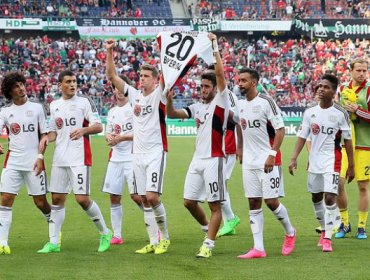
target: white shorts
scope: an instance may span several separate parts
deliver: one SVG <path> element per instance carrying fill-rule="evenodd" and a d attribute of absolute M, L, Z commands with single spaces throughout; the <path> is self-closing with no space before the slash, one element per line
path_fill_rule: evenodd
<path fill-rule="evenodd" d="M 124 186 L 127 182 L 128 189 L 130 194 L 134 194 L 133 178 L 133 174 L 132 161 L 120 162 L 113 162 L 109 161 L 108 164 L 103 184 L 102 191 L 108 193 L 116 195 L 122 195 Z"/>
<path fill-rule="evenodd" d="M 263 169 L 243 169 L 243 185 L 246 198 L 262 198 L 264 199 L 277 198 L 281 196 L 280 187 L 282 182 L 281 171 L 281 166 L 274 166 L 273 170 L 269 173 L 265 173 Z"/>
<path fill-rule="evenodd" d="M 313 193 L 329 193 L 338 194 L 339 174 L 339 172 L 327 173 L 322 174 L 312 173 L 308 172 L 307 184 L 307 188 L 308 192 Z"/>
<path fill-rule="evenodd" d="M 160 150 L 159 152 L 143 154 L 133 154 L 134 188 L 133 192 L 140 195 L 144 195 L 148 192 L 156 192 L 162 195 L 163 189 L 163 184 L 164 174 L 166 166 L 166 152 Z"/>
<path fill-rule="evenodd" d="M 216 157 L 215 158 L 199 159 L 193 159 L 190 165 L 186 176 L 184 188 L 184 198 L 190 200 L 199 201 L 203 201 L 207 200 L 208 202 L 221 201 L 225 200 L 226 187 L 223 167 L 224 163 L 224 158 Z"/>
<path fill-rule="evenodd" d="M 236 162 L 236 155 L 234 154 L 228 154 L 230 155 L 226 155 L 225 162 L 225 166 L 224 164 L 225 170 L 225 179 L 228 180 L 230 179 Z"/>
<path fill-rule="evenodd" d="M 21 188 L 24 182 L 27 188 L 28 195 L 35 196 L 40 195 L 44 195 L 47 193 L 48 189 L 46 173 L 47 172 L 43 171 L 37 176 L 36 176 L 34 171 L 25 171 L 3 168 L 1 176 L 0 188 L 0 192 L 15 194 L 17 195 Z"/>
<path fill-rule="evenodd" d="M 83 195 L 90 195 L 90 166 L 75 166 L 67 167 L 53 166 L 51 172 L 51 176 L 50 187 L 49 191 L 53 193 L 62 193 L 69 194 L 72 190 L 74 194 Z"/>

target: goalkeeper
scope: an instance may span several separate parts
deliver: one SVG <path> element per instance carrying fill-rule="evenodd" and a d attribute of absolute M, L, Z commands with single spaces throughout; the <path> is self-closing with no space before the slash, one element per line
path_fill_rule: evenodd
<path fill-rule="evenodd" d="M 368 61 L 360 58 L 352 61 L 350 65 L 350 70 L 352 78 L 350 82 L 345 84 L 340 87 L 339 96 L 339 101 L 344 108 L 348 111 L 351 116 L 352 137 L 352 141 L 355 146 L 355 177 L 357 181 L 359 190 L 358 203 L 358 212 L 357 239 L 367 239 L 366 227 L 369 205 L 369 190 L 370 168 L 370 83 L 367 79 L 368 73 Z M 348 204 L 348 197 L 344 186 L 345 182 L 345 172 L 348 166 L 348 160 L 344 149 L 342 152 L 342 162 L 337 203 L 340 210 L 341 220 L 341 224 L 335 236 L 337 238 L 344 238 L 347 234 L 351 232 L 351 226 L 349 222 L 349 213 L 347 208 Z"/>

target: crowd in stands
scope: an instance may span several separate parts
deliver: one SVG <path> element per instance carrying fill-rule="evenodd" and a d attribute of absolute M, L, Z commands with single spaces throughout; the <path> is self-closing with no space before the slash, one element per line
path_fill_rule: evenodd
<path fill-rule="evenodd" d="M 370 0 L 325 0 L 325 6 L 322 5 L 321 0 L 300 0 L 296 1 L 290 0 L 228 0 L 224 1 L 218 0 L 198 0 L 197 6 L 191 6 L 195 15 L 202 16 L 209 16 L 220 15 L 223 19 L 230 20 L 237 19 L 250 20 L 259 19 L 257 20 L 270 19 L 317 18 L 370 18 Z"/>
<path fill-rule="evenodd" d="M 321 4 L 321 0 L 300 0 L 296 1 L 290 0 L 198 0 L 196 5 L 189 4 L 188 11 L 191 16 L 207 16 L 220 15 L 225 19 L 229 20 L 238 19 L 250 20 L 257 19 L 291 19 L 295 17 L 302 18 L 349 18 L 353 17 L 358 18 L 370 18 L 370 0 L 326 0 L 325 8 Z M 63 1 L 59 0 L 2 0 L 0 3 L 0 17 L 48 17 L 52 16 L 65 17 L 149 17 L 157 16 L 168 17 L 172 17 L 172 13 L 170 9 L 169 0 L 67 0 Z"/>
<path fill-rule="evenodd" d="M 229 82 L 229 87 L 238 95 L 240 94 L 237 83 L 239 70 L 248 65 L 258 70 L 261 74 L 260 89 L 273 96 L 280 106 L 308 106 L 312 99 L 312 90 L 319 77 L 327 71 L 335 73 L 343 83 L 349 79 L 348 63 L 355 57 L 370 58 L 370 51 L 369 40 L 320 41 L 311 42 L 303 39 L 283 41 L 264 38 L 253 40 L 234 39 L 230 40 L 220 37 L 219 45 L 225 66 L 226 76 Z M 87 41 L 64 38 L 54 41 L 46 36 L 34 38 L 13 38 L 0 41 L 0 79 L 9 71 L 19 70 L 24 72 L 27 77 L 27 94 L 48 104 L 55 98 L 59 97 L 57 78 L 59 72 L 64 69 L 69 68 L 76 72 L 80 93 L 88 95 L 93 98 L 99 109 L 100 113 L 104 115 L 113 104 L 111 86 L 105 76 L 105 63 L 106 57 L 103 40 L 93 40 Z M 137 71 L 142 63 L 159 64 L 159 54 L 155 40 L 140 40 L 130 41 L 121 39 L 114 51 L 118 74 L 126 75 L 138 86 L 139 79 Z M 199 78 L 205 67 L 200 60 L 188 73 L 184 78 L 180 86 L 175 87 L 177 106 L 181 107 L 199 100 Z"/>

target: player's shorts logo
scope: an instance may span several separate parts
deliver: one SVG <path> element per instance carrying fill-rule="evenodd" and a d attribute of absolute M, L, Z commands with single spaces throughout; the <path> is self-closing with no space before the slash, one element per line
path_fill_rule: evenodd
<path fill-rule="evenodd" d="M 114 129 L 114 133 L 118 135 L 121 133 L 121 126 L 117 124 L 115 124 Z"/>
<path fill-rule="evenodd" d="M 60 118 L 56 118 L 55 123 L 57 128 L 60 129 L 63 127 L 63 119 L 59 117 Z"/>
<path fill-rule="evenodd" d="M 15 135 L 19 134 L 19 133 L 21 130 L 21 128 L 19 124 L 17 123 L 14 123 L 10 124 L 10 131 L 11 131 L 13 135 Z"/>
<path fill-rule="evenodd" d="M 134 114 L 137 116 L 139 116 L 141 112 L 141 106 L 139 105 L 135 105 L 134 110 Z"/>
<path fill-rule="evenodd" d="M 317 124 L 313 123 L 311 126 L 311 130 L 313 135 L 316 135 L 320 133 L 320 126 Z"/>
<path fill-rule="evenodd" d="M 247 122 L 243 117 L 240 121 L 241 126 L 243 130 L 245 130 L 247 126 Z"/>

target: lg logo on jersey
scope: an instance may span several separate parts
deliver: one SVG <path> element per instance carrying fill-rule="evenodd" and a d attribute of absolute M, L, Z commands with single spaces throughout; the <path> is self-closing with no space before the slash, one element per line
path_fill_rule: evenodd
<path fill-rule="evenodd" d="M 127 124 L 122 125 L 122 128 L 121 126 L 117 124 L 114 126 L 114 130 L 115 134 L 120 134 L 122 130 L 123 132 L 130 131 L 132 130 L 132 125 L 131 123 L 127 123 Z"/>
<path fill-rule="evenodd" d="M 244 131 L 247 127 L 252 128 L 258 128 L 262 125 L 261 124 L 259 120 L 255 120 L 251 121 L 249 120 L 247 121 L 246 119 L 242 118 L 240 122 L 241 122 L 241 126 Z"/>
<path fill-rule="evenodd" d="M 18 123 L 14 123 L 10 124 L 10 130 L 14 136 L 20 133 L 20 131 L 27 132 L 33 132 L 35 131 L 35 127 L 34 124 L 25 125 L 24 123 L 21 127 Z"/>
<path fill-rule="evenodd" d="M 149 105 L 145 107 L 143 107 L 139 105 L 135 105 L 134 110 L 134 112 L 135 116 L 139 116 L 142 111 L 142 116 L 144 116 L 151 113 L 152 111 L 152 106 Z"/>
<path fill-rule="evenodd" d="M 56 126 L 58 129 L 62 129 L 64 122 L 66 126 L 75 126 L 76 124 L 76 119 L 74 118 L 65 118 L 64 120 L 61 118 L 57 118 L 55 121 Z"/>
<path fill-rule="evenodd" d="M 335 130 L 331 127 L 326 127 L 322 126 L 320 127 L 317 123 L 316 125 L 315 123 L 311 125 L 311 130 L 313 135 L 317 135 L 321 132 L 323 134 L 332 135 L 334 131 Z"/>

